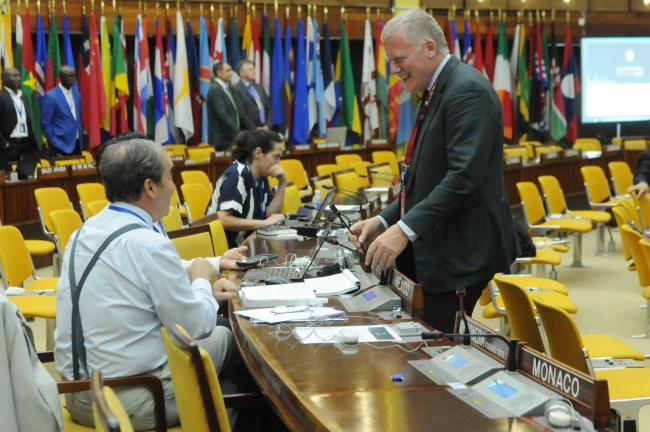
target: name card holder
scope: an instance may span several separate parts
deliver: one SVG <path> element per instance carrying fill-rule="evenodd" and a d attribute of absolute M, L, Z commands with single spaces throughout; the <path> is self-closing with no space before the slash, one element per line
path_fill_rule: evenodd
<path fill-rule="evenodd" d="M 311 150 L 311 145 L 309 144 L 296 144 L 292 146 L 292 150 L 296 152 L 305 152 Z"/>
<path fill-rule="evenodd" d="M 612 153 L 619 152 L 622 150 L 622 146 L 621 145 L 611 144 L 609 145 L 607 145 L 603 146 L 603 153 Z"/>
<path fill-rule="evenodd" d="M 89 164 L 83 163 L 85 164 L 75 164 L 70 166 L 70 175 L 75 177 L 80 176 L 84 176 L 93 175 L 97 172 L 95 167 L 93 164 Z"/>
<path fill-rule="evenodd" d="M 565 150 L 564 150 L 562 155 L 564 159 L 577 159 L 581 158 L 581 151 L 579 150 L 571 149 L 567 149 Z"/>
<path fill-rule="evenodd" d="M 503 163 L 504 167 L 510 168 L 514 168 L 521 167 L 523 163 L 522 162 L 522 158 L 520 157 L 509 157 L 503 159 Z"/>
<path fill-rule="evenodd" d="M 37 168 L 37 178 L 42 179 L 61 178 L 69 176 L 69 166 L 54 166 L 50 167 L 41 167 Z"/>
<path fill-rule="evenodd" d="M 325 142 L 327 143 L 320 143 L 316 144 L 316 147 L 319 151 L 320 150 L 329 149 L 327 150 L 335 149 L 339 149 L 341 148 L 341 144 L 339 143 L 329 143 Z"/>
<path fill-rule="evenodd" d="M 385 147 L 389 144 L 387 140 L 385 139 L 371 139 L 366 145 L 366 146 L 371 148 L 376 147 Z"/>
<path fill-rule="evenodd" d="M 401 298 L 405 311 L 413 317 L 421 317 L 423 313 L 423 298 L 422 285 L 416 283 L 397 269 L 392 269 L 389 279 L 389 287 Z"/>
<path fill-rule="evenodd" d="M 557 152 L 553 151 L 555 152 L 541 153 L 540 156 L 540 163 L 555 161 L 561 158 L 561 154 Z"/>

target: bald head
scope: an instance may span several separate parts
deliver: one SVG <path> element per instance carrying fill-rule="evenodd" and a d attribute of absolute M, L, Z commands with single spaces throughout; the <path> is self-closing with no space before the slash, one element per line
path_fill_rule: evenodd
<path fill-rule="evenodd" d="M 11 67 L 3 70 L 2 73 L 2 78 L 3 86 L 10 89 L 16 93 L 20 87 L 21 83 L 20 72 L 15 68 Z"/>

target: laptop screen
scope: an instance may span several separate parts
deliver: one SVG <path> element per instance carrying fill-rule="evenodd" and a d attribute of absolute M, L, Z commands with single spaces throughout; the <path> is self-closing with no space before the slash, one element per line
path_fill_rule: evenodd
<path fill-rule="evenodd" d="M 312 221 L 317 223 L 321 221 L 325 215 L 325 211 L 327 211 L 334 198 L 335 193 L 335 189 L 331 189 L 327 194 L 321 204 L 320 208 L 317 213 L 314 217 Z"/>

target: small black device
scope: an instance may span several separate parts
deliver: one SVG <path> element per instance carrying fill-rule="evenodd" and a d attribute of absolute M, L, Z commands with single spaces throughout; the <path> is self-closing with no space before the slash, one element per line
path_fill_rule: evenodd
<path fill-rule="evenodd" d="M 239 267 L 246 268 L 252 268 L 265 263 L 273 259 L 277 258 L 277 255 L 273 254 L 262 254 L 251 257 L 248 257 L 242 260 L 235 261 Z"/>
<path fill-rule="evenodd" d="M 291 282 L 291 281 L 285 278 L 281 277 L 270 277 L 266 279 L 265 279 L 264 283 L 267 285 L 287 284 Z"/>
<path fill-rule="evenodd" d="M 334 262 L 334 263 L 329 264 L 322 267 L 322 268 L 318 269 L 316 273 L 318 277 L 321 277 L 328 276 L 336 274 L 341 273 L 341 269 L 339 264 L 338 262 Z"/>

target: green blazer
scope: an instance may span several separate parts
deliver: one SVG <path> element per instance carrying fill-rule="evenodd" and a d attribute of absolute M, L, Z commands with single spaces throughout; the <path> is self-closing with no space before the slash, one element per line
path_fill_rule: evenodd
<path fill-rule="evenodd" d="M 234 99 L 228 96 L 223 88 L 217 81 L 212 83 L 207 96 L 208 128 L 208 142 L 219 151 L 228 149 L 231 144 L 239 132 L 239 119 Z"/>
<path fill-rule="evenodd" d="M 495 272 L 508 271 L 517 253 L 518 245 L 505 191 L 502 169 L 503 121 L 500 101 L 488 80 L 472 67 L 462 63 L 452 56 L 441 72 L 428 109 L 418 131 L 413 158 L 405 183 L 406 199 L 404 223 L 416 233 L 417 239 L 412 243 L 415 275 L 412 275 L 428 294 L 447 292 L 491 278 Z M 400 220 L 400 202 L 396 200 L 380 214 L 391 225 Z"/>

